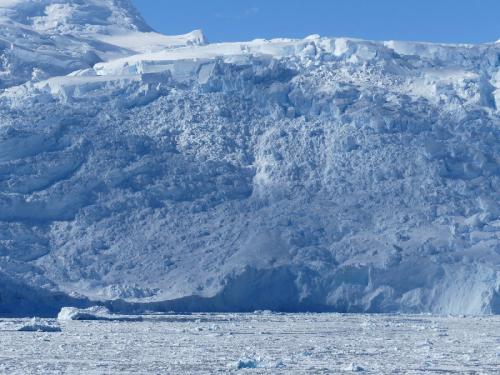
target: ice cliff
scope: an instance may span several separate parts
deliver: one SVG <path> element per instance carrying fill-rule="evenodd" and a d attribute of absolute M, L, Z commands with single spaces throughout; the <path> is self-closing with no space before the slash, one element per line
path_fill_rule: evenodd
<path fill-rule="evenodd" d="M 182 36 L 165 36 L 152 31 L 127 0 L 0 0 L 0 315 L 54 315 L 61 306 L 89 306 L 100 302 L 115 311 L 251 311 L 256 310 L 369 312 L 500 313 L 500 44 L 451 45 L 399 42 L 376 42 L 314 36 L 301 40 L 284 39 L 208 44 L 199 30 Z"/>

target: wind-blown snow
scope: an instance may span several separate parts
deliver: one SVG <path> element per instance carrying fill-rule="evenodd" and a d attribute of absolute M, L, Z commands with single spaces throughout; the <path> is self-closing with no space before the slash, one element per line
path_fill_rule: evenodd
<path fill-rule="evenodd" d="M 70 303 L 89 306 L 89 300 L 101 301 L 114 311 L 249 311 L 267 309 L 290 311 L 421 312 L 477 314 L 500 312 L 500 118 L 500 45 L 451 45 L 399 42 L 382 43 L 314 35 L 303 40 L 283 39 L 233 43 L 208 44 L 200 31 L 173 38 L 154 33 L 127 1 L 104 1 L 21 1 L 0 10 L 0 177 L 0 276 L 9 281 L 0 288 L 0 312 L 16 315 L 16 290 L 24 289 L 24 297 L 41 304 L 36 292 L 41 290 L 56 301 L 50 312 Z"/>

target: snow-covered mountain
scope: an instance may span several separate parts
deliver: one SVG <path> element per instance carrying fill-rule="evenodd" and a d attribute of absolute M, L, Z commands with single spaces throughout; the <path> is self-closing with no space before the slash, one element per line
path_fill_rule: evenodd
<path fill-rule="evenodd" d="M 147 25 L 128 0 L 0 0 L 0 22 L 2 29 L 0 35 L 0 89 L 32 80 L 37 81 L 58 75 L 65 75 L 80 69 L 91 68 L 96 63 L 143 52 L 151 52 L 191 44 L 204 44 L 203 35 L 198 31 L 186 35 L 169 37 L 156 33 Z"/>
<path fill-rule="evenodd" d="M 255 310 L 381 312 L 500 313 L 500 45 L 441 45 L 420 43 L 378 42 L 311 36 L 303 40 L 280 39 L 235 43 L 208 44 L 200 31 L 172 38 L 153 32 L 126 0 L 0 0 L 0 293 L 0 315 L 52 314 L 63 305 L 87 305 L 99 300 L 116 310 Z"/>

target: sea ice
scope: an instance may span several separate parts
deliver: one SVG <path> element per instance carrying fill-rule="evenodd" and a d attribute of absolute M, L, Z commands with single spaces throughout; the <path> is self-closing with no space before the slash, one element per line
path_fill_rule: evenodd
<path fill-rule="evenodd" d="M 41 319 L 33 318 L 31 321 L 27 322 L 21 327 L 17 331 L 24 332 L 61 332 L 61 328 L 53 323 L 42 320 Z"/>

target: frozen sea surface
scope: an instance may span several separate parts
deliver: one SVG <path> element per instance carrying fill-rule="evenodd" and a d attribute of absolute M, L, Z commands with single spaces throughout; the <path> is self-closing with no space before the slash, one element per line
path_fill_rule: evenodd
<path fill-rule="evenodd" d="M 46 321 L 53 325 L 59 324 L 63 332 L 18 332 L 30 320 L 0 320 L 0 372 L 7 374 L 186 374 L 241 373 L 264 374 L 346 373 L 353 372 L 380 374 L 500 374 L 500 316 L 474 317 L 460 317 L 316 314 L 283 315 L 263 312 L 252 314 L 207 314 L 144 316 L 142 322 L 71 321 L 67 322 Z"/>

